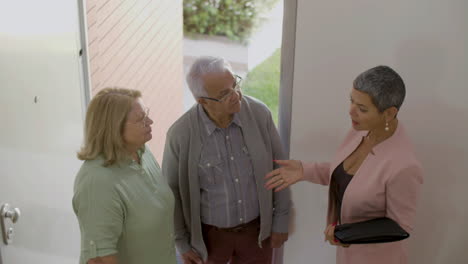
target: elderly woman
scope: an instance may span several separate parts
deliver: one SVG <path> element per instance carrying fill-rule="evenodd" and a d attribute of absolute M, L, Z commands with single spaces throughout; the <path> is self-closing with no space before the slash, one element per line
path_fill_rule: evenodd
<path fill-rule="evenodd" d="M 149 116 L 149 110 L 145 107 L 139 91 L 126 89 L 108 88 L 99 92 L 90 102 L 86 116 L 84 144 L 77 157 L 84 161 L 76 177 L 74 188 L 73 207 L 79 222 L 81 234 L 81 249 L 80 264 L 135 264 L 176 263 L 175 250 L 173 239 L 173 221 L 174 199 L 170 189 L 162 177 L 160 168 L 150 151 L 144 144 L 152 138 L 151 131 L 152 121 Z"/>
<path fill-rule="evenodd" d="M 331 244 L 337 246 L 337 264 L 386 264 L 407 263 L 407 241 L 378 244 L 363 244 L 343 245 L 334 239 L 334 231 L 336 224 L 353 223 L 383 217 L 391 218 L 407 231 L 412 232 L 420 186 L 423 182 L 422 169 L 414 153 L 409 139 L 402 124 L 396 118 L 405 96 L 405 85 L 400 76 L 392 69 L 386 66 L 378 66 L 362 73 L 354 81 L 350 96 L 350 108 L 349 113 L 353 128 L 347 135 L 330 163 L 304 163 L 293 160 L 277 162 L 283 166 L 266 175 L 267 180 L 266 187 L 278 191 L 301 180 L 307 180 L 318 184 L 329 185 L 329 198 L 327 224 L 324 234 L 327 241 Z"/>

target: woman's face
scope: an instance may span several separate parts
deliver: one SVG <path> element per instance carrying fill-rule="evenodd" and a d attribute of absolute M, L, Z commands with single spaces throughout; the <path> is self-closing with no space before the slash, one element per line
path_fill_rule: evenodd
<path fill-rule="evenodd" d="M 352 123 L 353 128 L 356 130 L 363 130 L 368 131 L 373 130 L 377 128 L 384 128 L 386 122 L 385 118 L 385 114 L 378 111 L 377 107 L 373 103 L 371 97 L 366 93 L 357 90 L 353 88 L 350 95 L 350 106 L 349 113 Z"/>
<path fill-rule="evenodd" d="M 144 104 L 141 98 L 134 101 L 131 111 L 127 114 L 127 121 L 124 126 L 123 137 L 125 143 L 129 149 L 137 149 L 141 147 L 152 138 L 151 130 L 151 126 L 153 122 L 148 115 L 149 115 L 149 110 Z"/>

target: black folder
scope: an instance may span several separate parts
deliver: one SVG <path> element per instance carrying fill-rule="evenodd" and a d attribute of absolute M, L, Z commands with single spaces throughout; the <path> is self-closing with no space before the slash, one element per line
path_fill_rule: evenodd
<path fill-rule="evenodd" d="M 343 244 L 360 244 L 383 243 L 399 241 L 408 238 L 410 235 L 393 220 L 386 217 L 379 218 L 360 222 L 339 225 L 335 227 L 335 238 Z"/>

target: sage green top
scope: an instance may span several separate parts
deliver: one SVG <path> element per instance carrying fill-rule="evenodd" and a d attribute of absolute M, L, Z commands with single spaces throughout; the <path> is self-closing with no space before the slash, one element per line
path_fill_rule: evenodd
<path fill-rule="evenodd" d="M 104 167 L 102 158 L 84 162 L 75 179 L 73 203 L 73 207 L 79 223 L 81 234 L 81 245 L 80 264 L 86 264 L 89 259 L 102 256 L 117 255 L 118 262 L 124 264 L 176 264 L 173 230 L 174 200 L 172 192 L 161 175 L 161 169 L 149 149 L 145 147 L 139 152 L 141 165 L 133 161 L 129 161 L 122 164 Z"/>

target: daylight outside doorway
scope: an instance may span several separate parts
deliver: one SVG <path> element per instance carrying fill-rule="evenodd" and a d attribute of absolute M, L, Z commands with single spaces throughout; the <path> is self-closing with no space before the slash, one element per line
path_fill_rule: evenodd
<path fill-rule="evenodd" d="M 283 15 L 283 0 L 214 0 L 210 1 L 202 0 L 183 0 L 184 27 L 183 50 L 184 74 L 186 74 L 194 60 L 200 56 L 220 56 L 229 61 L 235 73 L 239 75 L 244 79 L 242 88 L 245 94 L 250 95 L 264 102 L 270 109 L 276 124 L 278 119 L 278 97 L 280 81 L 280 62 Z M 184 85 L 184 107 L 187 111 L 195 102 L 185 82 Z"/>

